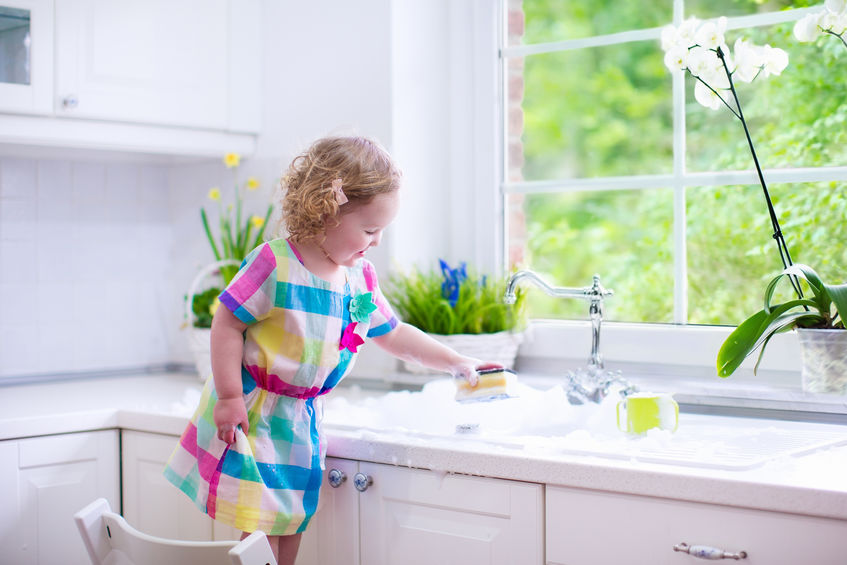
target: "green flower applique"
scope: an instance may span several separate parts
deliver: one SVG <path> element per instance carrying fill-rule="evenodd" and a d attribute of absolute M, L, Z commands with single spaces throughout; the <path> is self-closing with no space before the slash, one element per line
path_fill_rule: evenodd
<path fill-rule="evenodd" d="M 372 299 L 374 293 L 370 292 L 358 294 L 352 297 L 349 304 L 349 310 L 353 321 L 363 323 L 368 321 L 372 312 L 374 312 L 377 308 Z"/>

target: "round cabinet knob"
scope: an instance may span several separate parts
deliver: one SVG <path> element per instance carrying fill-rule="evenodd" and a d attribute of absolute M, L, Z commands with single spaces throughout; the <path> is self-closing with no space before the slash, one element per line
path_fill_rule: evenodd
<path fill-rule="evenodd" d="M 328 476 L 328 481 L 331 487 L 338 488 L 341 484 L 345 482 L 347 478 L 344 472 L 340 470 L 334 468 L 329 471 Z"/>
<path fill-rule="evenodd" d="M 77 107 L 79 102 L 77 97 L 71 94 L 63 97 L 61 102 L 63 109 L 69 110 Z"/>
<path fill-rule="evenodd" d="M 354 486 L 358 491 L 363 492 L 367 490 L 369 486 L 373 485 L 373 477 L 369 476 L 362 473 L 357 473 L 354 477 Z"/>

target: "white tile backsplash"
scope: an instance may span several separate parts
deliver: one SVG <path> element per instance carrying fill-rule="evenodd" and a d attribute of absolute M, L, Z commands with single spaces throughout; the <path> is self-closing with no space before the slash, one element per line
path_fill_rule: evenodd
<path fill-rule="evenodd" d="M 185 304 L 183 299 L 196 273 L 213 259 L 200 222 L 200 206 L 207 206 L 215 230 L 218 205 L 206 198 L 210 188 L 217 185 L 229 196 L 236 178 L 218 160 L 185 164 L 172 164 L 71 159 L 33 159 L 0 157 L 0 297 L 0 377 L 106 370 L 193 362 L 183 327 Z M 237 176 L 242 183 L 250 174 L 260 176 L 261 190 L 245 195 L 245 210 L 262 213 L 278 177 L 275 163 L 244 163 Z"/>
<path fill-rule="evenodd" d="M 174 230 L 170 220 L 173 210 L 168 182 L 169 166 L 159 164 L 99 162 L 0 158 L 0 297 L 0 377 L 33 374 L 78 372 L 146 366 L 181 360 L 175 331 L 182 319 L 170 295 L 177 284 L 171 277 L 173 270 Z M 197 202 L 183 204 L 196 210 Z"/>

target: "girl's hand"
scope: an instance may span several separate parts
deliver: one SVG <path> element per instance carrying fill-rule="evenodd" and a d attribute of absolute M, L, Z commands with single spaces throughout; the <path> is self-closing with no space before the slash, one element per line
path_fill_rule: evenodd
<path fill-rule="evenodd" d="M 496 368 L 503 368 L 502 364 L 491 362 L 484 362 L 474 358 L 466 357 L 460 357 L 458 362 L 454 364 L 450 367 L 449 372 L 456 378 L 462 378 L 468 381 L 472 387 L 476 387 L 478 383 L 478 377 L 477 370 Z"/>
<path fill-rule="evenodd" d="M 236 427 L 240 425 L 245 435 L 249 429 L 246 407 L 243 398 L 239 396 L 235 398 L 218 399 L 213 410 L 213 418 L 218 431 L 217 435 L 219 439 L 229 444 L 235 443 Z"/>

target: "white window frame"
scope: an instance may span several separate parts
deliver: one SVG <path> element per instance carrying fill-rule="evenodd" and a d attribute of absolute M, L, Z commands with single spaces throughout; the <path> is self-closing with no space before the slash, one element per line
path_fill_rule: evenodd
<path fill-rule="evenodd" d="M 476 244 L 491 247 L 491 242 L 496 240 L 497 267 L 504 268 L 506 248 L 504 240 L 508 231 L 503 203 L 509 194 L 531 194 L 591 190 L 619 190 L 667 187 L 673 188 L 675 218 L 673 235 L 675 252 L 674 324 L 604 323 L 601 336 L 601 352 L 608 369 L 620 369 L 625 375 L 644 384 L 675 390 L 689 403 L 822 412 L 843 412 L 843 406 L 800 393 L 800 360 L 799 345 L 794 332 L 776 336 L 772 341 L 755 377 L 752 370 L 757 354 L 752 355 L 728 380 L 716 377 L 715 359 L 719 348 L 733 327 L 687 325 L 685 218 L 685 188 L 696 186 L 759 184 L 755 171 L 686 172 L 685 167 L 685 77 L 680 72 L 673 77 L 673 174 L 564 180 L 507 182 L 507 90 L 506 67 L 508 58 L 640 40 L 660 41 L 661 27 L 587 38 L 521 46 L 507 46 L 507 0 L 500 0 L 497 7 L 488 2 L 487 10 L 497 9 L 499 22 L 497 59 L 499 67 L 498 99 L 500 136 L 498 148 L 501 232 L 477 230 Z M 558 373 L 584 365 L 590 349 L 590 330 L 587 321 L 534 320 L 530 329 L 530 337 L 521 349 L 519 363 L 523 372 Z M 763 172 L 769 183 L 798 183 L 847 179 L 847 167 L 767 169 Z M 729 18 L 728 29 L 739 29 L 793 21 L 820 7 Z M 683 21 L 682 0 L 675 0 L 673 24 L 678 25 Z M 486 191 L 477 184 L 477 200 L 485 197 Z M 476 2 L 478 11 L 487 7 Z M 477 135 L 484 135 L 483 128 L 477 130 Z"/>

